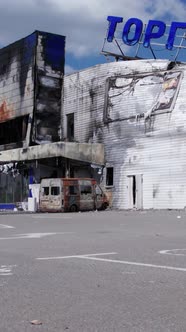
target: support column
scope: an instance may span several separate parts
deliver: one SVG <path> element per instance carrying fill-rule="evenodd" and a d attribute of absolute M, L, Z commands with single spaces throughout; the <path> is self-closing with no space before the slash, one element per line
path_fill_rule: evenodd
<path fill-rule="evenodd" d="M 65 161 L 65 177 L 68 178 L 70 177 L 70 161 L 71 160 L 67 159 Z"/>

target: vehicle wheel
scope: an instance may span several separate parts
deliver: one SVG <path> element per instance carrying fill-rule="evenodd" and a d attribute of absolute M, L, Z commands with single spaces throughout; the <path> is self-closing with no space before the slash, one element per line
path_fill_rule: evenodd
<path fill-rule="evenodd" d="M 78 210 L 77 206 L 74 204 L 70 207 L 70 212 L 77 212 Z"/>

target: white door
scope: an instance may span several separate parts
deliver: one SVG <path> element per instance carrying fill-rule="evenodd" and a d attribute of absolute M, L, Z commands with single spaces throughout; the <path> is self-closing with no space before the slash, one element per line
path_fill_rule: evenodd
<path fill-rule="evenodd" d="M 128 193 L 128 208 L 131 209 L 135 208 L 138 209 L 142 209 L 143 207 L 143 176 L 142 174 L 139 174 L 135 175 L 131 175 L 127 177 L 128 181 L 127 185 Z"/>

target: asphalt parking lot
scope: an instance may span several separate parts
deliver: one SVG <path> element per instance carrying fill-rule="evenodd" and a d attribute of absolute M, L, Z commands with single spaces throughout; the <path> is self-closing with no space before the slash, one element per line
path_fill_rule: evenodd
<path fill-rule="evenodd" d="M 5 332 L 36 331 L 105 332 L 116 331 L 137 332 L 141 331 L 150 332 L 186 331 L 186 211 L 144 211 L 140 212 L 110 211 L 96 212 L 66 214 L 0 214 L 0 331 Z M 30 323 L 35 320 L 36 326 Z"/>

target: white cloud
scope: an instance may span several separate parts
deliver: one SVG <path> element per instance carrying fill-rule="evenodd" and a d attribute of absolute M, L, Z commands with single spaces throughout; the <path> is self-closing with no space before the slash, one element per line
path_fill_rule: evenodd
<path fill-rule="evenodd" d="M 5 45 L 27 35 L 37 29 L 61 34 L 67 36 L 66 45 L 66 50 L 79 57 L 94 54 L 98 54 L 101 50 L 108 24 L 107 19 L 107 15 L 121 16 L 126 20 L 131 17 L 137 17 L 141 19 L 145 22 L 152 18 L 166 21 L 166 17 L 170 20 L 184 21 L 186 14 L 186 5 L 180 0 L 145 0 L 141 1 L 137 0 L 117 0 L 113 1 L 103 0 L 96 0 L 92 1 L 82 0 L 29 0 L 25 1 L 21 0 L 0 0 L 0 7 L 1 16 L 0 25 L 0 46 Z"/>
<path fill-rule="evenodd" d="M 70 74 L 78 70 L 76 70 L 76 69 L 69 65 L 65 65 L 65 74 Z"/>

